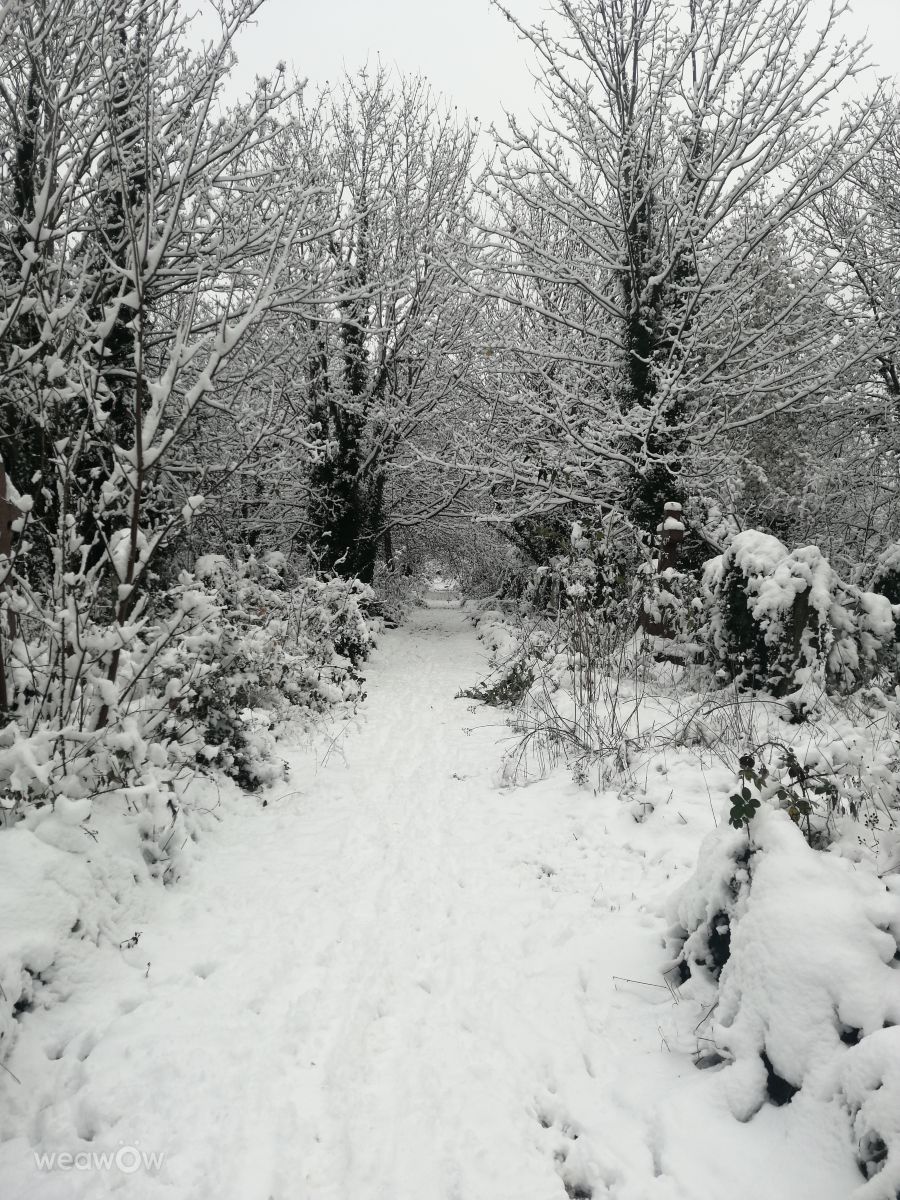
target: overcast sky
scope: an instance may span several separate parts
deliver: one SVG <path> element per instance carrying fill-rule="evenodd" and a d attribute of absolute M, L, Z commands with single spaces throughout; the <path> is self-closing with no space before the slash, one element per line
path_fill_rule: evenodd
<path fill-rule="evenodd" d="M 245 31 L 237 47 L 240 63 L 237 82 L 243 87 L 258 73 L 268 73 L 280 58 L 314 85 L 339 77 L 345 66 L 351 70 L 378 58 L 406 73 L 423 72 L 441 94 L 486 124 L 501 120 L 504 108 L 524 115 L 533 103 L 534 90 L 525 49 L 517 42 L 514 29 L 487 0 L 266 0 L 254 28 Z M 853 13 L 845 19 L 847 32 L 854 37 L 869 35 L 873 48 L 873 58 L 882 74 L 894 73 L 900 50 L 900 0 L 852 0 Z M 508 8 L 527 21 L 539 19 L 547 7 L 546 0 L 506 0 Z M 808 0 L 813 18 L 827 10 L 827 0 Z"/>

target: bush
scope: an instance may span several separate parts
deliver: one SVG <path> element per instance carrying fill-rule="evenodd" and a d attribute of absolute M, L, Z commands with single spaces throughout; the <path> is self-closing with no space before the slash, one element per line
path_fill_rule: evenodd
<path fill-rule="evenodd" d="M 14 814 L 33 803 L 62 796 L 76 801 L 116 790 L 133 799 L 170 792 L 178 776 L 197 767 L 221 769 L 250 791 L 281 777 L 283 766 L 276 754 L 274 732 L 287 719 L 306 720 L 335 704 L 360 700 L 364 683 L 357 669 L 371 649 L 373 632 L 360 607 L 371 599 L 371 589 L 354 581 L 302 578 L 289 584 L 279 555 L 232 564 L 221 556 L 205 556 L 160 598 L 154 611 L 138 605 L 127 626 L 94 625 L 81 614 L 78 622 L 56 616 L 59 629 L 25 610 L 18 639 L 11 645 L 11 718 L 0 731 L 0 806 Z M 113 649 L 119 653 L 115 681 L 109 679 L 106 664 Z"/>
<path fill-rule="evenodd" d="M 421 602 L 427 589 L 427 583 L 423 573 L 406 573 L 400 569 L 389 570 L 382 561 L 376 567 L 373 588 L 375 596 L 375 603 L 373 611 L 382 617 L 387 625 L 395 627 L 401 624 L 410 610 Z"/>
<path fill-rule="evenodd" d="M 894 1197 L 900 1184 L 900 1063 L 896 1025 L 900 1019 L 900 894 L 891 881 L 880 880 L 873 864 L 811 849 L 786 814 L 764 805 L 750 825 L 750 836 L 723 825 L 704 840 L 694 876 L 675 894 L 669 911 L 673 924 L 670 947 L 692 981 L 688 989 L 708 1010 L 701 1024 L 703 1042 L 727 1063 L 724 1088 L 734 1115 L 745 1121 L 766 1101 L 785 1104 L 800 1088 L 827 1102 L 836 1096 L 846 1108 L 853 1124 L 859 1165 L 868 1181 L 859 1196 Z"/>
<path fill-rule="evenodd" d="M 815 545 L 789 552 L 779 540 L 753 530 L 737 535 L 724 554 L 708 562 L 704 575 L 706 619 L 704 635 L 708 659 L 721 679 L 735 682 L 739 687 L 765 690 L 778 697 L 787 695 L 813 683 L 829 691 L 851 691 L 871 677 L 896 644 L 895 616 L 888 598 L 841 581 Z"/>
<path fill-rule="evenodd" d="M 895 543 L 889 546 L 877 559 L 870 580 L 871 590 L 886 596 L 892 605 L 900 605 L 900 544 Z"/>
<path fill-rule="evenodd" d="M 281 721 L 323 713 L 330 705 L 361 699 L 363 681 L 357 669 L 371 651 L 373 632 L 360 607 L 373 599 L 371 589 L 355 580 L 302 578 L 289 586 L 281 557 L 230 563 L 218 556 L 208 556 L 197 563 L 198 574 L 214 588 L 220 619 L 208 629 L 205 642 L 192 644 L 189 655 L 182 657 L 175 646 L 169 662 L 177 673 L 180 662 L 192 662 L 190 673 L 179 682 L 177 709 L 184 718 L 199 721 L 204 739 L 197 761 L 219 767 L 250 791 L 275 780 L 283 771 L 282 764 L 275 759 L 272 732 Z"/>
<path fill-rule="evenodd" d="M 575 610 L 590 614 L 596 619 L 616 620 L 631 600 L 632 582 L 638 562 L 635 545 L 630 530 L 593 529 L 587 522 L 574 521 L 572 525 L 566 553 L 553 555 L 546 564 L 536 568 L 525 594 L 525 601 L 538 610 L 560 612 Z"/>

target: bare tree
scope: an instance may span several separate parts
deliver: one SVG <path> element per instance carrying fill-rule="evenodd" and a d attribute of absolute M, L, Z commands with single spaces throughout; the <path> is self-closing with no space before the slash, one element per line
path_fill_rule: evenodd
<path fill-rule="evenodd" d="M 841 87 L 861 67 L 862 51 L 839 36 L 839 7 L 833 3 L 821 30 L 808 27 L 806 0 L 556 0 L 556 23 L 529 30 L 507 14 L 534 53 L 545 112 L 531 132 L 514 120 L 501 145 L 488 196 L 497 216 L 485 224 L 485 254 L 498 307 L 496 355 L 503 378 L 478 437 L 502 448 L 494 455 L 470 454 L 503 511 L 524 514 L 576 506 L 625 509 L 641 529 L 653 528 L 664 501 L 722 477 L 741 432 L 780 413 L 817 409 L 838 397 L 842 370 L 864 352 L 830 316 L 828 291 L 833 265 L 810 256 L 798 234 L 797 219 L 866 153 L 875 104 L 837 112 Z"/>
<path fill-rule="evenodd" d="M 335 230 L 328 243 L 332 311 L 304 314 L 310 341 L 302 382 L 307 406 L 305 437 L 317 447 L 309 477 L 308 525 L 313 551 L 324 567 L 371 580 L 379 550 L 392 562 L 390 531 L 396 521 L 412 519 L 397 472 L 411 465 L 411 439 L 457 401 L 460 382 L 467 372 L 474 297 L 458 285 L 460 249 L 470 221 L 471 176 L 476 154 L 476 133 L 436 100 L 423 79 L 399 79 L 395 85 L 383 69 L 349 78 L 338 92 L 321 97 L 307 113 L 305 140 L 329 188 L 328 224 Z M 425 504 L 439 508 L 444 501 L 431 498 Z"/>

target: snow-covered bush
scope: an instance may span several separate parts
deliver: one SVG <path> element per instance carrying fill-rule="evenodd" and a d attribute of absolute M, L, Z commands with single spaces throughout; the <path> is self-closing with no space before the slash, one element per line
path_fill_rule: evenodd
<path fill-rule="evenodd" d="M 887 597 L 892 606 L 900 604 L 900 543 L 894 543 L 886 548 L 877 558 L 871 575 L 870 584 L 872 590 Z"/>
<path fill-rule="evenodd" d="M 525 593 L 525 601 L 537 610 L 558 612 L 570 609 L 591 613 L 596 619 L 617 620 L 632 601 L 632 582 L 638 561 L 630 531 L 604 526 L 595 529 L 589 523 L 575 520 L 572 524 L 565 552 L 552 555 L 547 562 L 534 569 L 531 582 Z"/>
<path fill-rule="evenodd" d="M 554 556 L 545 566 L 536 568 L 517 619 L 498 612 L 480 613 L 479 635 L 492 648 L 491 673 L 465 695 L 515 709 L 511 722 L 521 740 L 508 757 L 506 773 L 513 777 L 530 774 L 529 762 L 538 762 L 541 771 L 563 758 L 580 780 L 590 765 L 599 763 L 604 776 L 626 768 L 637 741 L 644 741 L 638 718 L 648 673 L 654 673 L 653 642 L 638 629 L 638 616 L 651 590 L 661 598 L 668 583 L 677 592 L 676 572 L 670 572 L 658 587 L 636 571 L 637 549 L 629 526 L 589 532 L 580 521 L 572 524 L 568 552 Z"/>
<path fill-rule="evenodd" d="M 697 641 L 702 620 L 703 608 L 696 576 L 669 566 L 659 573 L 655 560 L 641 563 L 637 571 L 634 587 L 638 611 L 644 618 L 644 627 L 664 627 L 671 636 L 671 644 L 664 647 L 666 654 L 689 659 L 699 654 L 701 649 Z"/>
<path fill-rule="evenodd" d="M 338 658 L 346 659 L 354 669 L 369 657 L 378 624 L 374 592 L 371 586 L 356 579 L 346 579 L 335 576 L 324 580 L 307 577 L 292 596 L 292 606 L 296 617 L 298 636 L 302 636 L 312 644 L 323 648 L 331 643 Z M 319 651 L 315 657 L 320 658 L 323 651 Z"/>
<path fill-rule="evenodd" d="M 180 644 L 173 646 L 163 665 L 178 679 L 176 710 L 187 721 L 196 722 L 203 736 L 197 759 L 221 768 L 249 790 L 278 779 L 283 769 L 276 756 L 272 730 L 288 717 L 305 719 L 337 703 L 360 699 L 363 681 L 357 669 L 371 651 L 373 632 L 360 607 L 372 599 L 371 589 L 355 580 L 302 578 L 289 585 L 281 557 L 270 556 L 231 563 L 220 556 L 206 556 L 197 562 L 197 573 L 213 591 L 219 616 L 200 639 L 194 637 L 183 655 Z"/>
<path fill-rule="evenodd" d="M 896 639 L 894 613 L 888 598 L 841 581 L 815 545 L 790 551 L 776 538 L 752 530 L 737 535 L 724 554 L 710 561 L 705 568 L 704 586 L 707 615 L 704 633 L 709 661 L 722 679 L 736 682 L 739 687 L 765 690 L 781 697 L 811 684 L 835 691 L 849 691 L 867 681 Z"/>
<path fill-rule="evenodd" d="M 390 570 L 380 561 L 376 566 L 372 588 L 375 596 L 375 609 L 384 619 L 387 624 L 395 627 L 401 624 L 411 609 L 421 602 L 427 588 L 427 581 L 423 573 L 417 572 L 406 573 L 397 569 Z"/>
<path fill-rule="evenodd" d="M 861 1168 L 870 1182 L 860 1190 L 860 1200 L 895 1200 L 900 1193 L 900 1026 L 886 1025 L 863 1038 L 838 1060 L 831 1086 L 847 1108 L 851 1118 L 854 1141 L 858 1148 L 857 1158 Z"/>
<path fill-rule="evenodd" d="M 519 703 L 533 683 L 551 638 L 551 634 L 536 621 L 524 622 L 493 608 L 475 609 L 470 613 L 479 638 L 487 649 L 490 669 L 485 677 L 462 691 L 461 696 L 501 707 L 513 707 Z"/>
<path fill-rule="evenodd" d="M 128 623 L 112 625 L 90 619 L 90 614 L 79 610 L 74 587 L 66 608 L 52 613 L 43 610 L 26 594 L 18 592 L 20 620 L 17 637 L 8 645 L 10 697 L 6 722 L 0 731 L 0 806 L 14 814 L 30 803 L 64 797 L 76 801 L 118 790 L 130 799 L 168 792 L 190 757 L 191 732 L 175 716 L 181 685 L 167 674 L 164 666 L 175 654 L 181 675 L 202 669 L 183 655 L 209 642 L 219 612 L 212 597 L 187 577 L 161 598 L 152 616 L 145 602 L 136 606 Z M 109 661 L 115 654 L 116 676 L 110 679 Z"/>
<path fill-rule="evenodd" d="M 370 650 L 373 633 L 360 608 L 372 591 L 354 581 L 303 578 L 288 585 L 281 562 L 252 559 L 232 564 L 219 555 L 198 559 L 196 577 L 187 573 L 153 605 L 136 606 L 128 625 L 93 625 L 76 608 L 49 616 L 24 604 L 19 636 L 10 647 L 12 693 L 9 720 L 0 731 L 0 802 L 7 811 L 63 796 L 76 800 L 115 790 L 132 797 L 169 792 L 180 774 L 199 765 L 219 767 L 250 790 L 275 780 L 283 772 L 272 734 L 277 724 L 287 719 L 307 719 L 337 703 L 359 699 L 363 684 L 357 668 Z M 117 652 L 116 679 L 109 679 L 108 660 Z"/>
<path fill-rule="evenodd" d="M 900 681 L 900 543 L 894 543 L 881 553 L 876 560 L 869 582 L 870 591 L 887 598 L 893 609 L 894 621 L 894 636 L 892 641 L 886 638 L 882 640 L 881 665 L 896 681 Z"/>
<path fill-rule="evenodd" d="M 814 851 L 786 813 L 764 804 L 745 831 L 723 824 L 703 842 L 695 872 L 670 903 L 670 952 L 694 997 L 707 1008 L 702 1034 L 707 1056 L 712 1049 L 727 1062 L 727 1093 L 735 1116 L 746 1121 L 767 1099 L 784 1104 L 802 1087 L 825 1100 L 837 1096 L 852 1120 L 861 1168 L 870 1181 L 858 1195 L 893 1200 L 900 1186 L 900 1048 L 896 1035 L 900 1019 L 900 883 L 893 875 L 880 878 L 870 855 L 848 844 L 846 853 Z"/>
<path fill-rule="evenodd" d="M 732 927 L 738 916 L 745 910 L 750 881 L 748 868 L 749 846 L 746 834 L 729 826 L 723 826 L 707 836 L 700 848 L 697 864 L 691 881 L 672 899 L 669 915 L 671 927 L 666 941 L 673 964 L 677 966 L 682 979 L 702 977 L 711 982 L 718 979 L 730 955 Z"/>

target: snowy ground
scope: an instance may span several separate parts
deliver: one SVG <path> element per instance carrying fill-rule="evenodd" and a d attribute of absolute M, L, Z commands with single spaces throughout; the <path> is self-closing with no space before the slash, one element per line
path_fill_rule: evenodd
<path fill-rule="evenodd" d="M 499 786 L 500 716 L 453 696 L 483 673 L 484 652 L 462 614 L 445 600 L 385 637 L 369 673 L 369 699 L 353 724 L 329 747 L 291 752 L 292 779 L 263 807 L 251 800 L 208 835 L 188 878 L 172 888 L 136 888 L 138 946 L 74 954 L 53 969 L 50 1005 L 21 1016 L 17 1042 L 0 1083 L 0 1195 L 5 1200 L 92 1200 L 108 1196 L 218 1200 L 565 1200 L 566 1196 L 637 1200 L 845 1200 L 860 1183 L 840 1111 L 802 1099 L 739 1124 L 728 1112 L 721 1070 L 697 1071 L 691 1057 L 702 1012 L 661 985 L 665 901 L 694 864 L 698 840 L 713 824 L 709 798 L 673 774 L 655 783 L 664 802 L 641 824 L 622 800 L 575 787 L 564 774 L 513 791 Z M 36 1155 L 74 1155 L 74 1166 L 39 1164 Z"/>

